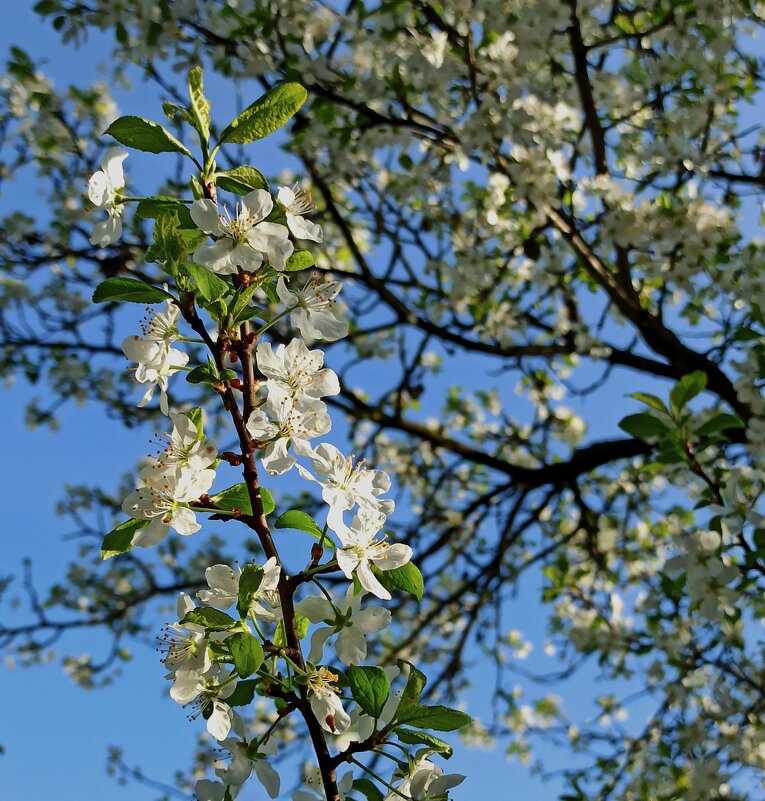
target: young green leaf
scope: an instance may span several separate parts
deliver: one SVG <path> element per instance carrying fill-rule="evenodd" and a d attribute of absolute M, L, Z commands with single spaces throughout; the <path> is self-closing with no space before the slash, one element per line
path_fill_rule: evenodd
<path fill-rule="evenodd" d="M 247 165 L 242 165 L 229 170 L 221 171 L 215 174 L 216 185 L 225 191 L 240 195 L 244 195 L 254 190 L 261 189 L 269 192 L 269 186 L 267 180 L 258 170 L 251 166 Z"/>
<path fill-rule="evenodd" d="M 395 732 L 397 736 L 402 742 L 412 745 L 424 745 L 441 754 L 445 759 L 449 759 L 453 753 L 453 748 L 446 742 L 428 733 L 404 728 L 398 728 Z"/>
<path fill-rule="evenodd" d="M 139 530 L 147 526 L 150 521 L 146 520 L 131 519 L 122 523 L 106 535 L 102 541 L 101 550 L 101 558 L 105 560 L 119 554 L 124 553 L 132 549 L 132 539 Z"/>
<path fill-rule="evenodd" d="M 358 791 L 364 795 L 368 801 L 383 801 L 384 797 L 381 791 L 377 788 L 373 782 L 368 779 L 362 777 L 353 781 L 352 788 Z"/>
<path fill-rule="evenodd" d="M 638 392 L 627 395 L 630 397 L 640 401 L 645 404 L 654 409 L 668 414 L 669 412 L 664 402 L 656 396 L 648 393 Z"/>
<path fill-rule="evenodd" d="M 373 566 L 373 572 L 383 586 L 389 591 L 398 590 L 411 594 L 420 602 L 423 596 L 424 584 L 423 578 L 419 569 L 413 563 L 409 562 L 401 567 L 386 571 L 382 571 Z"/>
<path fill-rule="evenodd" d="M 274 524 L 275 528 L 280 529 L 291 529 L 305 532 L 317 539 L 321 540 L 323 536 L 323 531 L 308 514 L 299 510 L 289 510 L 279 516 Z M 324 536 L 324 542 L 331 547 L 334 547 L 328 537 Z"/>
<path fill-rule="evenodd" d="M 240 678 L 246 678 L 254 673 L 262 664 L 264 660 L 264 651 L 259 641 L 249 632 L 238 632 L 229 636 L 225 641 L 228 646 L 234 661 L 234 665 Z"/>
<path fill-rule="evenodd" d="M 227 282 L 215 274 L 200 265 L 188 262 L 183 264 L 183 269 L 188 275 L 194 279 L 199 293 L 207 302 L 212 302 L 231 292 L 231 288 Z"/>
<path fill-rule="evenodd" d="M 123 116 L 114 121 L 105 132 L 124 145 L 141 151 L 154 153 L 167 152 L 180 152 L 192 159 L 190 151 L 168 131 L 158 123 L 136 116 Z"/>
<path fill-rule="evenodd" d="M 452 731 L 463 727 L 470 723 L 472 718 L 463 712 L 439 705 L 431 706 L 423 706 L 415 705 L 407 709 L 402 713 L 398 711 L 395 722 L 409 725 L 415 728 L 428 729 L 439 731 Z"/>
<path fill-rule="evenodd" d="M 257 690 L 258 680 L 245 680 L 237 682 L 236 687 L 233 693 L 225 699 L 226 704 L 232 707 L 249 705 L 252 701 Z"/>
<path fill-rule="evenodd" d="M 263 138 L 284 125 L 300 109 L 307 97 L 307 91 L 297 83 L 286 83 L 273 88 L 243 111 L 221 134 L 220 143 L 247 144 L 258 139 Z"/>
<path fill-rule="evenodd" d="M 353 665 L 348 668 L 348 677 L 349 685 L 353 698 L 364 711 L 375 719 L 379 718 L 390 693 L 390 682 L 385 672 L 380 668 L 372 666 L 359 666 Z"/>
<path fill-rule="evenodd" d="M 738 429 L 745 428 L 745 424 L 735 415 L 727 413 L 719 413 L 707 421 L 694 432 L 700 436 L 704 437 L 731 429 Z"/>
<path fill-rule="evenodd" d="M 163 302 L 169 299 L 174 300 L 173 296 L 164 290 L 138 280 L 124 277 L 111 277 L 100 283 L 95 290 L 92 297 L 93 303 L 98 303 L 120 301 L 151 304 Z"/>
<path fill-rule="evenodd" d="M 210 497 L 216 507 L 229 511 L 238 510 L 245 514 L 252 514 L 252 508 L 247 487 L 245 483 L 240 483 Z"/>
<path fill-rule="evenodd" d="M 297 631 L 298 639 L 304 639 L 307 635 L 310 623 L 309 619 L 299 614 L 295 614 L 295 627 Z M 278 646 L 282 646 L 287 644 L 283 620 L 280 620 L 276 628 L 273 639 L 273 643 Z"/>
<path fill-rule="evenodd" d="M 188 74 L 188 89 L 190 100 L 190 109 L 194 126 L 198 132 L 202 141 L 206 143 L 209 138 L 210 114 L 210 102 L 205 96 L 204 92 L 203 75 L 201 67 L 198 66 L 191 69 Z"/>
<path fill-rule="evenodd" d="M 181 624 L 192 623 L 203 626 L 209 630 L 214 631 L 225 631 L 240 626 L 239 622 L 235 620 L 225 613 L 212 607 L 201 607 L 190 610 L 180 622 Z"/>
<path fill-rule="evenodd" d="M 672 389 L 670 393 L 670 406 L 675 413 L 682 411 L 690 400 L 702 392 L 706 388 L 707 377 L 705 373 L 701 371 L 696 371 L 682 377 Z"/>
<path fill-rule="evenodd" d="M 293 252 L 287 260 L 284 270 L 288 272 L 304 270 L 314 266 L 315 264 L 315 260 L 312 254 L 306 250 L 299 250 L 294 252 Z"/>
<path fill-rule="evenodd" d="M 263 568 L 257 565 L 251 564 L 246 564 L 243 569 L 239 581 L 239 587 L 237 603 L 237 610 L 241 618 L 245 618 L 261 584 L 263 578 L 264 572 Z"/>
<path fill-rule="evenodd" d="M 141 199 L 136 206 L 135 215 L 142 219 L 156 219 L 164 212 L 177 214 L 177 226 L 184 229 L 194 229 L 196 227 L 191 217 L 189 207 L 180 200 L 173 198 L 161 196 L 155 196 Z"/>
<path fill-rule="evenodd" d="M 666 425 L 660 420 L 652 415 L 645 413 L 640 413 L 625 417 L 618 424 L 621 429 L 635 438 L 642 439 L 663 434 L 667 431 Z"/>
<path fill-rule="evenodd" d="M 398 706 L 396 716 L 398 717 L 417 705 L 423 690 L 427 682 L 425 675 L 410 663 L 405 660 L 398 660 L 399 667 L 403 669 L 405 665 L 409 667 L 409 672 L 407 682 Z"/>

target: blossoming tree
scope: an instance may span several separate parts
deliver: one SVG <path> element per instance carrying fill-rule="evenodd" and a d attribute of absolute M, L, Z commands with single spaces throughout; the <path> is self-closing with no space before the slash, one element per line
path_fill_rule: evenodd
<path fill-rule="evenodd" d="M 158 544 L 76 570 L 49 599 L 63 616 L 54 630 L 45 615 L 0 629 L 5 645 L 31 662 L 70 626 L 113 625 L 113 661 L 143 627 L 142 608 L 168 599 L 164 586 L 183 584 L 189 600 L 229 616 L 239 628 L 214 632 L 184 600 L 166 646 L 176 695 L 200 700 L 233 740 L 244 741 L 223 692 L 208 699 L 189 649 L 203 640 L 231 673 L 231 637 L 262 642 L 279 643 L 271 593 L 286 581 L 264 550 L 245 556 L 190 532 L 202 519 L 256 516 L 240 493 L 204 498 L 206 470 L 247 453 L 215 454 L 196 414 L 222 386 L 242 405 L 245 441 L 257 442 L 262 472 L 312 489 L 289 509 L 318 521 L 316 534 L 336 543 L 337 576 L 352 576 L 357 590 L 297 599 L 295 614 L 312 634 L 303 658 L 320 672 L 296 691 L 306 712 L 311 698 L 351 700 L 325 689 L 347 660 L 402 657 L 436 671 L 424 692 L 433 701 L 457 697 L 471 682 L 470 660 L 478 652 L 495 667 L 493 718 L 471 725 L 468 737 L 499 743 L 521 758 L 558 752 L 541 766 L 564 776 L 567 798 L 749 798 L 765 764 L 761 635 L 763 572 L 763 243 L 755 234 L 764 186 L 760 116 L 752 112 L 765 72 L 755 39 L 765 14 L 757 1 L 491 0 L 427 2 L 173 2 L 43 0 L 36 9 L 71 44 L 97 29 L 114 37 L 115 75 L 135 63 L 164 96 L 169 144 L 188 166 L 188 100 L 168 66 L 204 64 L 244 88 L 301 83 L 310 99 L 292 119 L 285 145 L 318 206 L 314 217 L 291 176 L 275 194 L 238 157 L 236 133 L 216 155 L 221 167 L 193 186 L 173 176 L 125 216 L 126 163 L 105 130 L 117 116 L 106 88 L 55 87 L 25 52 L 13 51 L 3 85 L 4 181 L 33 161 L 54 213 L 51 225 L 20 210 L 3 218 L 2 369 L 34 377 L 51 389 L 28 412 L 33 423 L 53 422 L 59 402 L 96 398 L 128 423 L 173 409 L 167 452 L 148 463 L 124 511 L 132 522 L 113 536 L 123 545 Z M 122 343 L 112 302 L 88 310 L 92 285 L 109 278 L 148 282 L 162 305 L 141 335 Z M 385 522 L 394 543 L 411 545 L 429 591 L 422 601 L 387 586 L 372 545 L 394 487 L 403 501 Z M 202 298 L 220 332 L 219 300 L 249 290 L 247 331 L 264 329 L 243 359 L 241 328 L 203 358 L 210 321 L 198 323 L 184 297 Z M 395 478 L 391 491 L 380 473 L 358 470 L 327 439 L 330 408 L 349 417 L 354 447 Z M 127 495 L 82 488 L 64 502 L 95 542 L 104 534 L 84 518 L 103 507 L 118 508 Z M 532 636 L 512 600 L 518 590 L 547 616 L 547 634 Z M 251 558 L 264 571 L 244 619 L 233 613 Z M 114 364 L 124 353 L 132 360 L 147 403 L 136 411 L 134 387 Z M 111 662 L 70 658 L 71 671 L 86 684 Z M 398 790 L 415 795 L 433 778 L 427 766 L 402 779 Z M 203 421 L 208 432 L 233 421 L 231 400 Z M 71 176 L 95 174 L 83 201 L 71 196 Z M 239 760 L 229 767 L 266 775 L 268 759 Z M 189 578 L 181 565 L 209 567 L 207 582 Z M 254 400 L 244 390 L 250 364 L 261 387 Z M 152 581 L 167 568 L 154 553 L 174 557 L 168 582 Z M 170 276 L 159 266 L 179 259 L 193 266 Z M 335 378 L 308 340 L 321 340 Z M 376 638 L 389 610 L 394 637 Z M 241 198 L 225 211 L 214 190 Z M 374 365 L 373 377 L 358 378 L 357 364 Z M 100 601 L 82 612 L 81 597 Z"/>

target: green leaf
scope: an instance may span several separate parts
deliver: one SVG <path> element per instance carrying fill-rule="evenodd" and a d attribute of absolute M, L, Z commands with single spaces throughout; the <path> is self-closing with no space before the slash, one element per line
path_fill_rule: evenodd
<path fill-rule="evenodd" d="M 131 519 L 122 523 L 106 535 L 103 539 L 101 547 L 101 558 L 105 560 L 117 555 L 128 551 L 132 549 L 132 539 L 139 530 L 147 526 L 150 521 L 146 520 Z"/>
<path fill-rule="evenodd" d="M 295 614 L 295 623 L 298 639 L 303 640 L 308 632 L 310 621 L 305 617 L 299 614 Z M 284 628 L 284 621 L 280 620 L 275 630 L 273 639 L 273 643 L 278 646 L 283 646 L 287 644 Z"/>
<path fill-rule="evenodd" d="M 243 289 L 236 295 L 235 300 L 229 311 L 230 316 L 234 320 L 236 320 L 244 309 L 248 307 L 251 299 L 257 291 L 258 287 L 257 282 Z"/>
<path fill-rule="evenodd" d="M 141 151 L 154 153 L 167 152 L 180 152 L 192 159 L 191 154 L 187 148 L 162 126 L 155 122 L 136 116 L 123 116 L 114 121 L 105 132 L 124 145 Z"/>
<path fill-rule="evenodd" d="M 735 415 L 727 413 L 719 413 L 710 419 L 697 429 L 695 433 L 700 436 L 705 437 L 729 429 L 738 429 L 745 428 L 743 421 Z"/>
<path fill-rule="evenodd" d="M 276 529 L 291 529 L 305 532 L 317 539 L 321 540 L 323 536 L 326 543 L 332 545 L 316 522 L 307 514 L 299 510 L 289 510 L 278 517 L 274 525 Z"/>
<path fill-rule="evenodd" d="M 656 396 L 651 394 L 640 392 L 638 392 L 627 395 L 657 410 L 665 413 L 669 412 L 664 402 Z"/>
<path fill-rule="evenodd" d="M 192 263 L 184 263 L 183 270 L 194 279 L 199 293 L 207 302 L 212 302 L 231 292 L 231 288 L 227 282 L 221 278 L 200 265 Z"/>
<path fill-rule="evenodd" d="M 185 229 L 192 229 L 196 227 L 191 217 L 189 207 L 178 199 L 161 196 L 153 196 L 139 201 L 136 207 L 135 215 L 142 219 L 157 219 L 162 213 L 175 214 L 177 215 L 178 226 Z"/>
<path fill-rule="evenodd" d="M 314 266 L 316 262 L 313 255 L 308 250 L 300 250 L 293 252 L 287 260 L 284 270 L 288 272 L 304 270 Z"/>
<path fill-rule="evenodd" d="M 353 698 L 364 711 L 375 719 L 379 718 L 390 693 L 390 682 L 385 672 L 381 668 L 372 666 L 361 666 L 351 665 L 347 672 L 349 685 Z"/>
<path fill-rule="evenodd" d="M 263 579 L 264 571 L 262 567 L 252 564 L 246 564 L 243 569 L 239 581 L 239 587 L 237 605 L 237 609 L 241 618 L 245 618 Z"/>
<path fill-rule="evenodd" d="M 192 623 L 202 626 L 211 631 L 225 631 L 240 626 L 239 622 L 235 620 L 225 613 L 212 607 L 199 607 L 189 611 L 180 622 L 181 624 Z"/>
<path fill-rule="evenodd" d="M 267 515 L 271 514 L 275 508 L 275 503 L 270 491 L 261 486 L 260 491 L 264 514 Z"/>
<path fill-rule="evenodd" d="M 352 788 L 362 793 L 367 799 L 367 801 L 383 801 L 384 797 L 381 791 L 375 786 L 373 782 L 365 778 L 360 778 L 353 781 Z"/>
<path fill-rule="evenodd" d="M 251 703 L 256 693 L 258 684 L 258 680 L 247 680 L 237 682 L 236 687 L 233 693 L 225 699 L 226 704 L 231 707 L 240 706 L 245 706 Z"/>
<path fill-rule="evenodd" d="M 190 109 L 194 122 L 194 126 L 200 135 L 201 140 L 205 142 L 209 139 L 210 112 L 210 102 L 205 96 L 204 92 L 203 75 L 201 67 L 198 66 L 191 69 L 188 74 L 188 88 L 190 100 Z"/>
<path fill-rule="evenodd" d="M 446 742 L 428 733 L 409 729 L 402 728 L 395 731 L 396 735 L 402 742 L 412 745 L 424 745 L 440 753 L 446 759 L 450 758 L 453 753 L 453 748 Z"/>
<path fill-rule="evenodd" d="M 426 676 L 413 665 L 405 660 L 398 660 L 399 667 L 403 669 L 406 664 L 409 668 L 408 679 L 397 709 L 396 718 L 405 713 L 411 708 L 415 707 L 418 703 L 423 690 L 427 682 Z"/>
<path fill-rule="evenodd" d="M 245 483 L 239 483 L 215 495 L 211 496 L 211 500 L 222 509 L 230 511 L 239 510 L 245 514 L 252 514 L 252 508 L 247 487 Z"/>
<path fill-rule="evenodd" d="M 452 731 L 463 727 L 471 722 L 472 718 L 463 712 L 439 705 L 431 706 L 420 706 L 416 705 L 409 708 L 403 713 L 397 713 L 396 722 L 406 724 L 415 728 L 430 729 L 438 731 Z"/>
<path fill-rule="evenodd" d="M 286 83 L 273 88 L 243 111 L 221 134 L 220 143 L 246 144 L 265 137 L 285 124 L 300 109 L 307 97 L 307 91 L 297 83 Z"/>
<path fill-rule="evenodd" d="M 240 678 L 246 678 L 256 672 L 263 662 L 265 657 L 263 649 L 259 641 L 249 632 L 238 632 L 226 638 L 225 642 L 228 646 L 234 661 L 234 665 Z"/>
<path fill-rule="evenodd" d="M 191 384 L 208 383 L 214 385 L 220 383 L 221 379 L 220 375 L 216 369 L 212 369 L 209 365 L 199 365 L 186 374 L 186 381 Z"/>
<path fill-rule="evenodd" d="M 385 571 L 380 570 L 375 566 L 373 566 L 373 572 L 380 582 L 387 590 L 391 591 L 396 589 L 414 595 L 418 601 L 422 601 L 424 586 L 423 578 L 420 571 L 411 561 L 400 567 Z"/>
<path fill-rule="evenodd" d="M 162 104 L 163 111 L 168 119 L 174 122 L 177 122 L 182 120 L 194 127 L 194 120 L 189 110 L 182 106 L 165 100 Z"/>
<path fill-rule="evenodd" d="M 642 413 L 627 416 L 618 423 L 619 427 L 627 433 L 636 438 L 640 439 L 663 434 L 668 430 L 666 426 L 662 421 L 651 415 L 646 413 Z"/>
<path fill-rule="evenodd" d="M 245 195 L 254 190 L 262 189 L 270 192 L 267 180 L 258 170 L 251 166 L 247 165 L 243 165 L 232 169 L 214 173 L 217 186 L 226 191 L 239 195 Z"/>
<path fill-rule="evenodd" d="M 92 297 L 94 303 L 121 301 L 150 304 L 163 302 L 169 299 L 174 300 L 173 296 L 164 290 L 141 281 L 124 277 L 111 277 L 100 283 L 95 290 Z"/>
<path fill-rule="evenodd" d="M 675 413 L 682 411 L 690 400 L 702 392 L 706 388 L 707 377 L 705 373 L 701 371 L 695 371 L 693 373 L 683 376 L 673 388 L 670 393 L 670 405 Z"/>

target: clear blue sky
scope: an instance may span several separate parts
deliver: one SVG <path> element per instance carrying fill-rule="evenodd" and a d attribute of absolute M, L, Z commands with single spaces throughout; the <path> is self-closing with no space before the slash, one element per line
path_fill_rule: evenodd
<path fill-rule="evenodd" d="M 154 779 L 169 781 L 175 769 L 185 767 L 201 725 L 187 722 L 184 711 L 166 698 L 167 684 L 153 647 L 136 645 L 134 659 L 110 688 L 87 692 L 72 684 L 57 664 L 26 670 L 2 670 L 3 713 L 0 717 L 0 741 L 7 751 L 0 759 L 0 784 L 7 797 L 36 801 L 79 801 L 104 797 L 116 801 L 150 801 L 158 793 L 135 783 L 121 788 L 104 773 L 107 744 L 124 746 L 126 761 Z M 146 432 L 126 430 L 106 417 L 95 403 L 81 409 L 70 405 L 62 411 L 60 432 L 26 429 L 22 409 L 32 390 L 21 384 L 0 393 L 0 406 L 9 457 L 0 465 L 0 486 L 4 486 L 4 528 L 3 573 L 17 571 L 24 556 L 33 559 L 36 580 L 42 588 L 61 578 L 64 566 L 76 557 L 77 543 L 64 539 L 68 526 L 53 510 L 67 482 L 96 484 L 106 476 L 113 480 L 132 465 L 145 448 Z M 85 49 L 63 48 L 54 32 L 15 0 L 0 0 L 0 9 L 14 21 L 0 29 L 0 54 L 16 43 L 35 57 L 44 55 L 48 62 L 46 69 L 58 85 L 90 82 L 108 54 L 108 42 L 93 34 Z M 468 774 L 468 779 L 454 794 L 456 800 L 506 796 L 511 787 L 513 796 L 535 801 L 556 797 L 555 788 L 529 776 L 526 768 L 506 761 L 500 754 L 458 747 L 446 770 Z M 528 582 L 516 603 L 507 612 L 507 627 L 523 629 L 536 645 L 533 659 L 553 670 L 555 661 L 541 655 L 544 617 L 539 609 L 535 590 Z M 116 92 L 122 111 L 159 117 L 155 94 L 145 90 L 137 80 L 132 92 Z M 87 630 L 67 638 L 62 646 L 66 652 L 90 651 L 97 654 L 104 648 L 104 638 Z M 611 434 L 624 410 L 614 403 L 602 409 L 589 409 L 603 428 L 594 434 Z M 492 672 L 477 665 L 474 674 L 477 684 L 494 681 Z M 260 785 L 255 784 L 240 797 L 245 801 L 261 797 Z M 18 205 L 19 196 L 0 199 L 1 209 Z M 470 711 L 487 711 L 477 698 L 469 697 Z M 85 176 L 80 177 L 73 191 L 80 192 Z"/>

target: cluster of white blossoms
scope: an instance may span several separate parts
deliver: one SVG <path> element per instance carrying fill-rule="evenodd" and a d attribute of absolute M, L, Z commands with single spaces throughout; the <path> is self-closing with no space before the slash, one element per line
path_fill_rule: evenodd
<path fill-rule="evenodd" d="M 158 456 L 149 458 L 140 475 L 141 485 L 124 500 L 122 508 L 131 518 L 149 521 L 147 525 L 139 529 L 132 539 L 132 545 L 146 547 L 152 546 L 163 540 L 171 527 L 181 535 L 190 535 L 201 528 L 189 503 L 198 499 L 210 489 L 215 477 L 214 463 L 217 457 L 217 448 L 211 441 L 201 436 L 196 424 L 187 414 L 173 413 L 169 416 L 173 424 L 173 431 L 165 437 L 166 447 Z"/>
<path fill-rule="evenodd" d="M 161 647 L 172 699 L 205 719 L 208 733 L 231 755 L 214 766 L 216 779 L 199 779 L 195 788 L 198 801 L 232 801 L 254 771 L 272 799 L 280 793 L 279 776 L 268 762 L 284 732 L 272 733 L 294 711 L 303 715 L 315 743 L 317 725 L 349 747 L 378 735 L 385 740 L 395 728 L 400 702 L 428 716 L 433 708 L 417 704 L 425 679 L 413 666 L 406 690 L 390 690 L 400 669 L 364 665 L 369 653 L 367 638 L 392 624 L 391 611 L 374 604 L 363 605 L 368 594 L 388 601 L 395 585 L 421 598 L 422 576 L 413 566 L 393 577 L 384 573 L 408 566 L 413 550 L 406 544 L 389 542 L 383 527 L 395 507 L 388 475 L 320 440 L 332 430 L 326 399 L 341 393 L 338 375 L 324 365 L 325 354 L 303 340 L 332 342 L 346 335 L 349 325 L 337 317 L 335 301 L 342 284 L 317 274 L 297 283 L 288 274 L 314 261 L 296 247 L 302 239 L 322 243 L 323 229 L 305 217 L 314 209 L 304 189 L 280 187 L 275 200 L 267 189 L 255 188 L 236 201 L 232 212 L 217 203 L 215 190 L 192 202 L 164 199 L 165 205 L 188 206 L 167 212 L 155 230 L 154 258 L 173 277 L 180 299 L 131 278 L 108 279 L 94 300 L 170 298 L 162 311 L 149 314 L 140 335 L 126 337 L 121 346 L 126 356 L 136 363 L 135 380 L 147 386 L 138 406 L 145 406 L 159 388 L 159 409 L 169 417 L 173 430 L 159 438 L 163 448 L 143 463 L 138 487 L 126 497 L 121 508 L 131 518 L 105 537 L 102 555 L 159 544 L 171 529 L 184 537 L 201 530 L 198 513 L 237 518 L 255 532 L 267 561 L 211 565 L 205 570 L 206 588 L 178 597 L 177 620 L 164 628 Z M 296 508 L 276 519 L 274 528 L 301 527 L 318 538 L 307 567 L 295 574 L 282 565 L 268 518 L 276 504 L 260 484 L 259 471 L 275 478 L 293 470 L 320 493 L 326 506 L 324 525 Z M 210 496 L 219 463 L 217 446 L 204 436 L 201 408 L 171 412 L 169 378 L 180 371 L 227 408 L 236 429 L 239 452 L 223 454 L 225 463 L 243 466 L 244 482 Z M 110 215 L 94 232 L 94 241 L 106 245 L 120 237 L 123 196 L 122 150 L 110 150 L 88 187 L 91 201 Z M 440 798 L 463 777 L 444 777 L 426 758 L 446 745 L 436 741 L 393 777 L 412 799 Z M 274 720 L 266 732 L 256 736 L 236 710 L 251 703 L 256 693 L 274 701 Z M 201 139 L 207 130 L 200 121 L 209 111 L 199 99 L 202 72 L 191 70 L 189 88 Z M 470 721 L 464 713 L 438 706 L 435 730 L 452 731 Z M 316 749 L 325 788 L 337 786 L 344 798 L 354 778 L 336 783 L 326 750 Z M 189 355 L 174 345 L 185 341 L 209 346 L 207 365 L 188 366 Z M 279 344 L 265 340 L 267 330 L 286 318 L 299 335 Z M 338 599 L 321 581 L 324 573 L 342 574 L 350 583 Z M 130 134 L 154 136 L 156 124 L 131 120 Z M 274 90 L 288 105 L 303 87 L 287 84 Z M 204 152 L 203 183 L 215 169 L 209 149 Z M 177 329 L 181 316 L 200 339 L 182 336 Z M 204 329 L 197 307 L 218 324 L 215 332 Z M 415 715 L 407 720 L 414 727 L 428 727 Z M 249 321 L 254 316 L 266 323 L 255 330 Z M 312 793 L 299 789 L 295 801 Z M 307 655 L 300 642 L 310 637 Z M 309 584 L 321 594 L 306 595 Z"/>
<path fill-rule="evenodd" d="M 138 406 L 143 407 L 150 401 L 156 388 L 160 388 L 160 408 L 163 414 L 169 413 L 167 393 L 169 377 L 187 366 L 189 359 L 188 354 L 170 345 L 178 338 L 177 323 L 180 311 L 177 306 L 168 300 L 165 310 L 159 313 L 149 310 L 147 319 L 143 325 L 142 336 L 131 335 L 123 340 L 122 349 L 127 357 L 138 364 L 134 371 L 135 381 L 148 386 Z"/>

